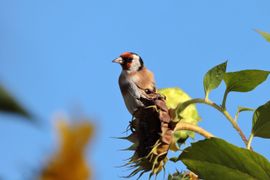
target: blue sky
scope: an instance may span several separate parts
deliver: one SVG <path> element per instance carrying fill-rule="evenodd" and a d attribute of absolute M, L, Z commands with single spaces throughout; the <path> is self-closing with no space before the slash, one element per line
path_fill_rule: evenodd
<path fill-rule="evenodd" d="M 109 1 L 104 0 L 94 1 L 79 0 L 75 1 L 53 0 L 40 1 L 32 0 L 0 0 L 0 83 L 5 85 L 17 98 L 24 105 L 43 122 L 42 128 L 37 128 L 29 123 L 24 123 L 24 119 L 7 115 L 0 115 L 0 177 L 9 180 L 23 180 L 36 170 L 55 148 L 57 140 L 54 128 L 55 121 L 54 117 L 59 113 L 71 115 L 74 110 L 78 109 L 91 118 L 97 128 L 96 136 L 88 153 L 89 161 L 94 168 L 96 179 L 116 179 L 128 173 L 125 169 L 115 167 L 123 164 L 123 160 L 129 157 L 131 153 L 119 151 L 130 144 L 110 137 L 121 136 L 128 123 L 130 116 L 124 105 L 117 83 L 121 68 L 110 61 L 123 52 L 128 51 L 137 52 L 144 59 L 146 66 L 154 72 L 158 87 L 181 87 L 193 97 L 203 97 L 202 79 L 205 72 L 215 65 L 228 60 L 228 71 L 235 71 L 245 69 L 270 69 L 270 45 L 253 30 L 258 29 L 270 32 L 270 2 L 266 0 L 257 1 L 253 0 L 203 1 L 178 1 L 145 0 L 129 1 L 123 0 Z M 217 112 L 208 107 L 199 104 L 198 109 L 203 120 L 200 125 L 219 137 L 223 138 L 232 143 L 243 146 L 240 138 L 228 122 Z M 229 111 L 234 114 L 238 105 L 256 107 L 266 102 L 269 98 L 270 80 L 266 82 L 250 93 L 231 93 L 227 102 Z M 255 138 L 253 144 L 255 150 L 270 159 L 270 140 Z M 246 135 L 249 135 L 252 113 L 244 113 L 240 115 L 239 123 Z M 210 98 L 219 103 L 225 88 L 223 83 L 220 88 L 210 93 Z M 174 165 L 169 164 L 168 172 L 174 171 Z M 179 169 L 183 169 L 182 165 L 178 164 Z M 196 140 L 201 139 L 197 135 Z"/>

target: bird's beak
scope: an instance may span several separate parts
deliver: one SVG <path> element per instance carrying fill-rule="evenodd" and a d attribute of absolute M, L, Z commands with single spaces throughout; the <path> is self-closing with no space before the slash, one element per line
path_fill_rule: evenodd
<path fill-rule="evenodd" d="M 117 63 L 122 64 L 123 63 L 123 59 L 120 57 L 117 58 L 112 61 L 113 63 Z"/>

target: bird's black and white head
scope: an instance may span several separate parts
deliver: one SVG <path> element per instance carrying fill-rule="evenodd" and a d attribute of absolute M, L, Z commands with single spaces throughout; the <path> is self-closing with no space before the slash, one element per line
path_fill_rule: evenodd
<path fill-rule="evenodd" d="M 119 57 L 112 61 L 115 63 L 119 63 L 124 71 L 133 72 L 141 70 L 144 66 L 143 60 L 142 59 L 138 54 L 131 52 L 126 52 L 122 54 L 121 53 L 120 57 Z"/>

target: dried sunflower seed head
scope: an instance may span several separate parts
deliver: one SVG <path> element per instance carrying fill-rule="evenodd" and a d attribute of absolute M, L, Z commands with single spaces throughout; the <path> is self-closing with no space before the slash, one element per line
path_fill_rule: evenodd
<path fill-rule="evenodd" d="M 126 165 L 135 170 L 125 177 L 128 178 L 140 174 L 139 177 L 145 173 L 151 171 L 150 176 L 158 174 L 163 168 L 167 161 L 167 153 L 169 149 L 172 137 L 172 132 L 173 130 L 170 124 L 171 120 L 170 114 L 168 109 L 166 105 L 165 99 L 159 95 L 158 98 L 147 100 L 148 106 L 138 109 L 134 116 L 135 116 L 134 120 L 130 122 L 130 125 L 133 129 L 132 133 L 126 138 L 133 143 L 134 153 L 130 160 Z"/>

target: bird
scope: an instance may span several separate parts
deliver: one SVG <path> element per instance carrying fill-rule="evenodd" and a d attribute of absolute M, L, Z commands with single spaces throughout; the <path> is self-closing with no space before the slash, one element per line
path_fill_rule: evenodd
<path fill-rule="evenodd" d="M 128 126 L 132 133 L 130 136 L 134 138 L 135 146 L 135 151 L 132 157 L 132 161 L 128 163 L 135 169 L 128 178 L 140 172 L 141 176 L 145 172 L 152 170 L 156 174 L 161 170 L 167 160 L 166 155 L 170 146 L 172 139 L 173 126 L 170 125 L 171 121 L 170 112 L 166 105 L 166 97 L 158 93 L 156 86 L 154 75 L 150 70 L 146 68 L 142 59 L 139 55 L 133 52 L 124 52 L 117 58 L 112 61 L 121 65 L 122 69 L 118 82 L 126 107 L 132 116 L 132 120 L 130 121 Z"/>
<path fill-rule="evenodd" d="M 153 73 L 145 67 L 144 63 L 141 57 L 137 54 L 133 52 L 125 52 L 111 62 L 117 63 L 121 65 L 122 69 L 118 82 L 125 104 L 130 114 L 133 115 L 140 108 L 146 106 L 148 100 L 152 98 L 157 94 L 156 85 Z"/>

